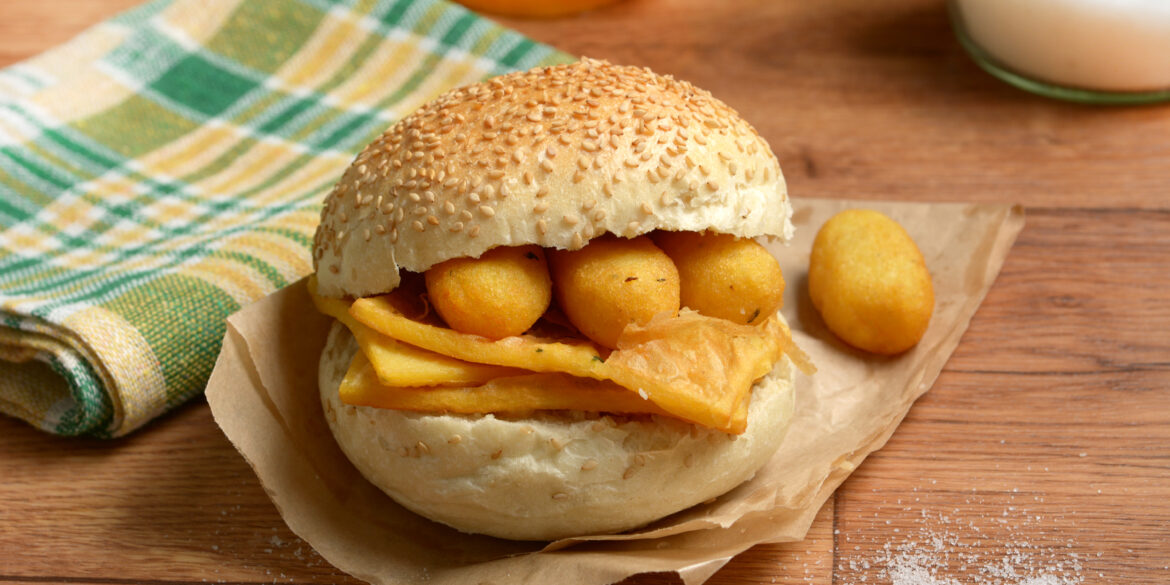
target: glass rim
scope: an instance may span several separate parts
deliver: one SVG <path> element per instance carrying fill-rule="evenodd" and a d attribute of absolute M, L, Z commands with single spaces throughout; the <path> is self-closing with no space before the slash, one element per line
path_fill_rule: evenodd
<path fill-rule="evenodd" d="M 1046 97 L 1084 104 L 1099 105 L 1138 105 L 1170 102 L 1170 89 L 1134 92 L 1095 90 L 1067 86 L 1041 81 L 1017 72 L 1000 62 L 985 51 L 968 35 L 955 1 L 951 0 L 948 4 L 952 26 L 959 43 L 978 66 L 989 74 L 1017 88 Z"/>

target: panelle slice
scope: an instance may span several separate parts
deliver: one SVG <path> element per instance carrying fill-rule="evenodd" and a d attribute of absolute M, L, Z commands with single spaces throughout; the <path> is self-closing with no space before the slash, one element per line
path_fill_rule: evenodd
<path fill-rule="evenodd" d="M 392 294 L 359 299 L 350 306 L 350 315 L 359 322 L 384 335 L 427 350 L 466 361 L 545 372 L 558 372 L 580 377 L 611 381 L 646 399 L 677 418 L 731 433 L 742 433 L 746 424 L 746 407 L 753 381 L 766 374 L 791 342 L 787 340 L 787 331 L 774 316 L 759 327 L 743 326 L 689 312 L 674 318 L 665 317 L 646 327 L 631 329 L 617 350 L 604 357 L 601 349 L 587 342 L 556 340 L 524 335 L 494 341 L 411 319 L 398 309 L 402 303 Z M 680 342 L 667 339 L 680 336 Z"/>

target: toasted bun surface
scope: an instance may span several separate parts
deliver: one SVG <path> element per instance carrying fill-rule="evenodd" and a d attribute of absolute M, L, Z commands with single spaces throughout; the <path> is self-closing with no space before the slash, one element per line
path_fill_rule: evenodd
<path fill-rule="evenodd" d="M 346 328 L 335 322 L 320 360 L 319 383 L 326 418 L 340 446 L 362 475 L 408 509 L 462 531 L 520 540 L 543 540 L 630 530 L 722 494 L 748 479 L 767 462 L 783 438 L 793 411 L 793 367 L 787 357 L 754 386 L 746 434 L 730 435 L 662 417 L 628 417 L 565 412 L 542 413 L 515 419 L 486 415 L 423 414 L 342 404 L 337 389 L 358 346 Z"/>
<path fill-rule="evenodd" d="M 320 295 L 359 297 L 386 292 L 398 286 L 400 268 L 417 273 L 452 257 L 477 257 L 492 247 L 536 244 L 546 248 L 575 249 L 605 232 L 630 237 L 656 230 L 713 231 L 741 236 L 791 238 L 790 208 L 779 164 L 766 142 L 729 107 L 694 85 L 642 69 L 586 59 L 574 64 L 511 74 L 449 92 L 394 125 L 360 153 L 326 200 L 313 248 Z"/>

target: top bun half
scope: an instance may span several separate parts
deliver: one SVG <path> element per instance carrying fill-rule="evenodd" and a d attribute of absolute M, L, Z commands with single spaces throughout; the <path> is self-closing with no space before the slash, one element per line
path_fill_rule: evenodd
<path fill-rule="evenodd" d="M 658 229 L 681 231 L 711 231 L 745 237 L 791 238 L 791 209 L 779 163 L 764 139 L 730 107 L 689 83 L 639 68 L 586 59 L 576 63 L 513 73 L 451 91 L 398 122 L 364 149 L 327 197 L 313 247 L 319 290 L 325 296 L 365 296 L 392 291 L 400 282 L 400 269 L 418 273 L 453 257 L 477 257 L 493 247 L 534 244 L 549 248 L 576 249 L 605 232 L 629 238 Z"/>

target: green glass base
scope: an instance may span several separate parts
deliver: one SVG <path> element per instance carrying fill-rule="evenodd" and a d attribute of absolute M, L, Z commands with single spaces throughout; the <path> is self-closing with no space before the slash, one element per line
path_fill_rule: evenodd
<path fill-rule="evenodd" d="M 984 70 L 1001 80 L 1016 87 L 1042 96 L 1085 104 L 1106 105 L 1134 105 L 1170 102 L 1170 89 L 1145 92 L 1117 92 L 1097 91 L 1061 86 L 1035 80 L 1015 72 L 999 63 L 984 51 L 967 35 L 960 16 L 956 13 L 957 9 L 951 6 L 951 19 L 959 42 L 977 64 Z"/>

